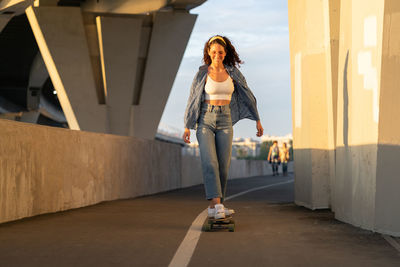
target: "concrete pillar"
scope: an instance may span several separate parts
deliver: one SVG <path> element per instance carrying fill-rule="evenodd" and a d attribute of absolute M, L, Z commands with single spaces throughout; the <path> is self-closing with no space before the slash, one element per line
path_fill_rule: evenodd
<path fill-rule="evenodd" d="M 140 95 L 137 103 L 132 107 L 131 116 L 130 135 L 142 138 L 154 138 L 159 123 L 167 100 L 175 78 L 188 41 L 196 19 L 197 15 L 190 14 L 185 12 L 157 12 L 155 14 L 148 52 Z"/>
<path fill-rule="evenodd" d="M 81 9 L 73 7 L 39 7 L 37 8 L 29 7 L 26 12 L 28 18 L 53 84 L 57 92 L 58 97 L 71 129 L 84 130 L 107 133 L 106 109 L 105 105 L 99 105 L 96 93 L 96 90 L 87 43 L 82 17 Z"/>
<path fill-rule="evenodd" d="M 76 129 L 154 139 L 169 94 L 197 16 L 184 11 L 159 12 L 149 15 L 138 15 L 122 16 L 107 14 L 96 17 L 90 13 L 82 15 L 82 9 L 73 7 L 40 6 L 35 8 L 31 7 L 26 12 L 45 63 L 70 127 Z"/>
<path fill-rule="evenodd" d="M 14 16 L 19 15 L 24 13 L 25 9 L 29 6 L 33 4 L 34 0 L 4 0 L 0 1 L 0 32 L 1 32 L 11 19 Z"/>
<path fill-rule="evenodd" d="M 11 15 L 0 15 L 0 31 L 1 33 L 5 26 L 6 26 L 13 16 Z"/>
<path fill-rule="evenodd" d="M 21 122 L 33 123 L 36 124 L 38 120 L 40 113 L 39 111 L 30 111 L 28 112 L 23 112 L 20 119 Z"/>
<path fill-rule="evenodd" d="M 400 145 L 400 92 L 399 88 L 400 80 L 400 45 L 400 2 L 395 0 L 386 0 L 384 6 L 382 52 L 379 103 L 378 149 L 377 156 L 376 185 L 375 210 L 375 230 L 384 233 L 396 236 L 400 236 L 400 197 L 399 190 L 400 186 L 399 171 Z"/>
<path fill-rule="evenodd" d="M 102 17 L 97 17 L 96 21 L 98 29 L 99 37 L 100 56 L 102 65 L 103 81 L 105 93 L 105 101 L 107 105 L 107 111 L 109 122 L 109 132 L 114 134 L 125 135 L 129 135 L 130 112 L 134 100 L 134 90 L 135 80 L 142 78 L 137 73 L 137 69 L 142 26 L 142 19 L 134 18 Z"/>
<path fill-rule="evenodd" d="M 40 53 L 37 53 L 37 54 L 34 59 L 31 66 L 29 78 L 28 87 L 41 88 L 49 77 L 45 64 L 42 57 Z"/>
<path fill-rule="evenodd" d="M 337 219 L 367 229 L 400 237 L 400 195 L 398 191 L 400 184 L 398 172 L 398 159 L 400 155 L 400 94 L 398 89 L 400 65 L 400 29 L 400 2 L 392 0 L 365 1 L 361 0 L 343 1 L 305 1 L 289 1 L 289 14 L 293 110 L 294 114 L 295 182 L 296 203 L 313 208 L 329 202 L 324 196 L 331 194 L 331 207 Z M 333 149 L 335 147 L 335 156 L 333 161 Z M 330 183 L 326 182 L 329 175 Z"/>
<path fill-rule="evenodd" d="M 332 146 L 336 149 L 337 118 L 337 106 L 338 84 L 338 77 L 339 73 L 338 69 L 339 57 L 340 15 L 340 4 L 341 0 L 330 0 L 329 3 L 330 36 L 331 54 L 331 72 L 332 94 L 332 99 L 333 141 L 334 145 Z M 330 189 L 330 207 L 334 212 L 335 192 L 335 186 L 334 186 L 336 174 L 335 173 L 336 169 L 335 162 L 335 155 L 336 151 L 330 151 Z"/>
<path fill-rule="evenodd" d="M 330 207 L 330 184 L 334 176 L 334 134 L 333 111 L 332 78 L 335 74 L 331 67 L 335 65 L 331 57 L 331 49 L 336 48 L 331 45 L 331 29 L 336 27 L 333 23 L 337 22 L 337 16 L 331 23 L 330 18 L 330 2 L 326 0 L 289 0 L 289 24 L 292 96 L 293 124 L 295 168 L 295 203 L 313 209 Z"/>
<path fill-rule="evenodd" d="M 375 211 L 376 197 L 377 162 L 379 123 L 379 102 L 381 75 L 383 23 L 384 7 L 385 0 L 373 1 L 352 0 L 354 1 L 341 1 L 341 10 L 340 39 L 337 120 L 336 165 L 335 197 L 334 208 L 336 218 L 367 229 L 374 229 L 376 217 Z"/>
<path fill-rule="evenodd" d="M 106 13 L 111 12 L 114 14 L 137 14 L 149 12 L 156 11 L 163 7 L 171 1 L 163 0 L 117 0 L 107 1 L 101 0 L 103 1 L 95 0 L 84 0 L 81 5 L 83 10 L 91 12 L 100 13 Z M 187 4 L 194 1 L 187 1 L 186 0 Z"/>
<path fill-rule="evenodd" d="M 338 74 L 339 46 L 340 24 L 340 4 L 341 0 L 329 0 L 329 9 L 330 31 L 330 36 L 331 58 L 331 67 L 332 97 L 333 119 L 333 126 L 334 142 L 336 145 L 337 119 L 337 108 Z"/>

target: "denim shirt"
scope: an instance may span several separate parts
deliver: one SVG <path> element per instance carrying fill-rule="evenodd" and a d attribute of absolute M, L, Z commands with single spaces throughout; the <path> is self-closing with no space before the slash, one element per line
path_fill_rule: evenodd
<path fill-rule="evenodd" d="M 233 125 L 240 120 L 246 118 L 257 121 L 260 120 L 256 104 L 256 99 L 249 88 L 243 75 L 236 67 L 225 65 L 225 68 L 234 83 L 234 91 L 231 98 L 230 105 L 232 124 Z M 195 76 L 191 87 L 184 118 L 185 128 L 192 129 L 197 129 L 197 123 L 200 113 L 201 105 L 205 98 L 205 92 L 204 90 L 206 79 L 208 72 L 208 65 L 204 65 L 199 68 L 199 70 Z"/>

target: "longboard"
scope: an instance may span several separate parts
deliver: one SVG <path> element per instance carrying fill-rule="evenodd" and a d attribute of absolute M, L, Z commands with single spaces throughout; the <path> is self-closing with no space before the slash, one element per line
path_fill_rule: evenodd
<path fill-rule="evenodd" d="M 232 217 L 233 216 L 228 216 L 222 219 L 216 219 L 213 217 L 207 217 L 203 225 L 203 231 L 207 232 L 211 231 L 215 229 L 228 229 L 230 233 L 235 231 L 235 222 Z"/>

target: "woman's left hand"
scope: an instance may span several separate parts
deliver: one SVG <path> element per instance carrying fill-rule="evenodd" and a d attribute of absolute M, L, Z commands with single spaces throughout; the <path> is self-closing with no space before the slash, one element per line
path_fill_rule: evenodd
<path fill-rule="evenodd" d="M 260 121 L 261 120 L 257 121 L 256 127 L 257 129 L 257 134 L 255 134 L 259 137 L 261 137 L 263 134 L 263 128 Z"/>

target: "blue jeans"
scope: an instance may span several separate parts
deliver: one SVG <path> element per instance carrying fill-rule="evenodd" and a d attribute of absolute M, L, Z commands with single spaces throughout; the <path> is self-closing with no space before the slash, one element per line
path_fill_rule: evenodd
<path fill-rule="evenodd" d="M 272 159 L 270 163 L 271 163 L 272 168 L 273 172 L 273 175 L 278 174 L 279 159 L 277 158 L 273 158 L 275 159 Z"/>
<path fill-rule="evenodd" d="M 203 103 L 202 106 L 197 128 L 196 135 L 199 144 L 205 190 L 207 199 L 221 198 L 221 204 L 225 196 L 227 181 L 231 158 L 233 131 L 229 105 L 220 106 L 216 106 Z"/>
<path fill-rule="evenodd" d="M 288 166 L 287 160 L 286 162 L 282 162 L 282 171 L 285 176 L 287 173 L 287 164 Z"/>
<path fill-rule="evenodd" d="M 274 161 L 272 161 L 271 164 L 274 176 L 276 174 L 278 174 L 278 166 L 279 166 L 278 162 Z"/>

